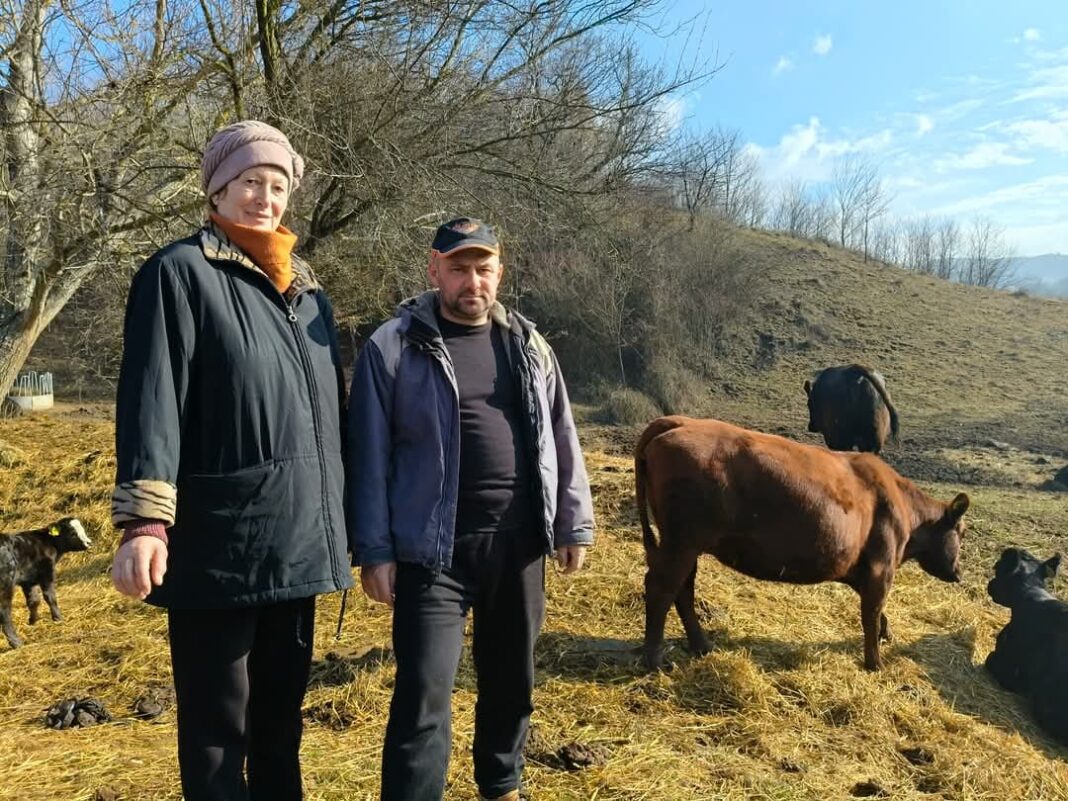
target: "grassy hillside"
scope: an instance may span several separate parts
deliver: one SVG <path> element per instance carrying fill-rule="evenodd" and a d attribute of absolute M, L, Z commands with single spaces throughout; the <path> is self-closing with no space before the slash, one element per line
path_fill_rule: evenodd
<path fill-rule="evenodd" d="M 944 500 L 963 488 L 972 498 L 962 585 L 945 585 L 907 564 L 899 573 L 887 608 L 897 639 L 882 650 L 887 668 L 875 675 L 862 671 L 858 599 L 840 586 L 797 587 L 756 582 L 704 558 L 698 577 L 699 614 L 716 648 L 700 660 L 687 654 L 677 617 L 669 615 L 668 652 L 674 670 L 646 676 L 636 663 L 643 622 L 641 543 L 634 512 L 629 452 L 636 429 L 583 424 L 582 433 L 597 506 L 601 537 L 583 573 L 566 580 L 548 571 L 549 613 L 537 656 L 539 672 L 528 782 L 531 798 L 608 800 L 761 799 L 1068 799 L 1068 750 L 1049 742 L 1033 723 L 1026 705 L 990 682 L 981 665 L 1008 613 L 988 600 L 984 587 L 1000 549 L 1012 542 L 1046 555 L 1068 545 L 1068 495 L 1043 488 L 1068 456 L 1068 304 L 954 286 L 857 261 L 835 250 L 768 234 L 740 232 L 767 281 L 756 310 L 736 327 L 692 410 L 810 441 L 802 382 L 815 368 L 858 360 L 882 370 L 902 415 L 902 441 L 886 453 L 888 460 Z M 27 646 L 0 656 L 0 799 L 91 799 L 99 787 L 110 786 L 124 799 L 177 799 L 173 710 L 151 724 L 130 718 L 130 704 L 152 684 L 170 681 L 163 615 L 111 592 L 106 574 L 115 537 L 108 524 L 112 424 L 105 409 L 73 409 L 0 423 L 0 530 L 15 530 L 73 512 L 84 518 L 97 542 L 92 552 L 64 558 L 59 570 L 59 598 L 68 622 L 29 625 L 19 597 L 14 617 Z M 392 684 L 388 610 L 352 595 L 340 643 L 333 638 L 340 598 L 320 601 L 313 678 L 306 702 L 305 770 L 310 800 L 375 798 L 379 751 Z M 448 799 L 474 799 L 470 758 L 475 676 L 465 655 L 454 700 L 455 736 Z M 98 696 L 117 718 L 113 724 L 88 730 L 47 731 L 41 721 L 47 706 L 71 694 Z"/>

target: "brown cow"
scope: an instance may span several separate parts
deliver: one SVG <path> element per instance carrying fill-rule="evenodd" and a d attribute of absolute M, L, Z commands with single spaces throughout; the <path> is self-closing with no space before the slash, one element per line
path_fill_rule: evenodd
<path fill-rule="evenodd" d="M 694 610 L 694 588 L 698 555 L 708 552 L 733 569 L 756 578 L 802 584 L 839 581 L 860 593 L 866 669 L 880 668 L 879 639 L 891 638 L 883 608 L 897 567 L 913 557 L 927 573 L 947 582 L 960 581 L 959 548 L 969 499 L 963 492 L 947 504 L 929 497 L 877 457 L 866 453 L 840 453 L 716 421 L 674 416 L 655 419 L 640 436 L 635 455 L 636 496 L 647 560 L 645 659 L 650 670 L 661 665 L 664 624 L 668 609 L 674 601 L 693 653 L 705 653 L 709 647 Z M 649 523 L 650 513 L 659 529 L 659 543 Z"/>

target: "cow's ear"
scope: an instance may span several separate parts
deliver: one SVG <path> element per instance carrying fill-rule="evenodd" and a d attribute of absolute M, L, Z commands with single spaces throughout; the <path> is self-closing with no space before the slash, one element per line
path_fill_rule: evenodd
<path fill-rule="evenodd" d="M 995 566 L 995 571 L 996 575 L 1004 575 L 1015 571 L 1021 560 L 1021 555 L 1019 549 L 1015 548 L 1007 548 L 1002 552 L 1001 556 Z"/>
<path fill-rule="evenodd" d="M 969 497 L 964 493 L 959 493 L 950 503 L 947 510 L 948 515 L 955 521 L 960 519 L 965 513 L 969 507 L 970 503 Z"/>
<path fill-rule="evenodd" d="M 1061 556 L 1059 553 L 1043 563 L 1041 567 L 1044 579 L 1049 579 L 1055 576 L 1059 568 L 1061 560 Z"/>
<path fill-rule="evenodd" d="M 811 380 L 805 379 L 803 386 L 807 396 L 808 395 L 811 394 L 812 384 Z"/>

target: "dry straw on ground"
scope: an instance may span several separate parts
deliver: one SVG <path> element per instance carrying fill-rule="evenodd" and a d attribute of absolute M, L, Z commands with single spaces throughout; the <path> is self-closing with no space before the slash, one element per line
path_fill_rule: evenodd
<path fill-rule="evenodd" d="M 669 618 L 671 672 L 646 675 L 638 669 L 636 652 L 643 622 L 641 545 L 634 518 L 627 437 L 609 429 L 587 429 L 588 459 L 603 529 L 586 571 L 566 580 L 549 572 L 549 617 L 538 650 L 537 708 L 527 778 L 531 798 L 618 801 L 697 799 L 846 799 L 864 793 L 896 799 L 1068 799 L 1068 753 L 1050 743 L 1034 725 L 1024 705 L 992 684 L 980 665 L 1006 615 L 984 596 L 985 578 L 1002 543 L 1010 537 L 1044 554 L 1063 546 L 1068 519 L 1063 498 L 1030 490 L 973 487 L 973 528 L 965 549 L 967 576 L 963 585 L 942 585 L 910 565 L 899 574 L 887 611 L 898 639 L 884 650 L 887 667 L 876 675 L 862 671 L 858 598 L 839 586 L 795 587 L 746 580 L 706 558 L 698 577 L 699 609 L 715 649 L 700 660 L 687 655 L 676 618 Z M 108 524 L 112 425 L 99 417 L 69 413 L 0 422 L 4 467 L 0 472 L 0 518 L 4 531 L 39 525 L 66 513 L 83 517 L 97 543 L 92 552 L 65 557 L 59 568 L 59 599 L 68 621 L 28 626 L 18 598 L 15 622 L 28 643 L 18 651 L 0 650 L 0 799 L 85 801 L 107 786 L 122 799 L 178 799 L 173 710 L 150 722 L 134 719 L 131 705 L 151 684 L 170 681 L 163 614 L 120 597 L 108 586 L 107 569 L 115 538 Z M 313 675 L 305 706 L 307 723 L 303 760 L 311 801 L 375 798 L 380 744 L 391 691 L 388 611 L 353 595 L 340 644 L 332 638 L 340 599 L 335 595 L 320 602 Z M 470 755 L 475 676 L 465 654 L 454 699 L 454 746 L 447 799 L 474 799 Z M 60 697 L 97 696 L 116 718 L 110 725 L 52 732 L 43 726 L 44 711 Z M 932 488 L 947 498 L 955 487 Z"/>

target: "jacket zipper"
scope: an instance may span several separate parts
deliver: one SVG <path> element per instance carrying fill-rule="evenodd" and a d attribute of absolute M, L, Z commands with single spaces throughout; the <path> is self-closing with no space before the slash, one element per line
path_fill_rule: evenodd
<path fill-rule="evenodd" d="M 458 433 L 450 425 L 448 438 L 445 443 L 445 472 L 443 476 L 441 495 L 442 511 L 439 515 L 439 526 L 436 540 L 436 552 L 437 560 L 434 569 L 439 572 L 444 566 L 443 547 L 444 540 L 445 508 L 448 498 L 449 462 L 452 438 Z M 452 390 L 457 410 L 459 403 L 458 388 L 449 355 L 443 347 L 439 347 L 435 342 L 422 340 L 421 346 L 435 357 L 441 367 Z M 453 527 L 455 527 L 455 510 L 453 516 Z"/>
<path fill-rule="evenodd" d="M 313 425 L 316 441 L 316 448 L 320 469 L 320 500 L 324 521 L 328 526 L 325 533 L 331 564 L 331 571 L 336 584 L 344 582 L 338 571 L 338 561 L 333 539 L 330 529 L 333 523 L 326 500 L 328 495 L 326 462 L 322 442 L 322 426 L 317 383 L 315 379 L 310 356 L 307 351 L 306 343 L 298 327 L 299 319 L 291 303 L 262 270 L 255 268 L 253 272 L 258 273 L 270 286 L 269 293 L 273 292 L 274 296 L 280 301 L 297 343 L 309 391 L 309 400 L 312 406 Z M 229 259 L 247 269 L 250 269 L 240 261 Z M 306 290 L 301 290 L 293 297 L 296 298 Z"/>
<path fill-rule="evenodd" d="M 326 501 L 328 494 L 326 465 L 322 441 L 322 424 L 317 383 L 307 346 L 299 327 L 299 319 L 291 303 L 282 296 L 287 313 L 287 317 L 296 340 L 309 390 L 316 443 L 316 450 L 320 468 L 321 490 L 320 501 L 325 523 L 327 524 L 325 533 L 331 562 L 331 571 L 336 583 L 342 583 L 342 579 L 337 570 L 338 562 L 332 534 L 333 523 L 328 505 Z"/>
<path fill-rule="evenodd" d="M 547 553 L 552 555 L 554 542 L 554 532 L 546 514 L 548 507 L 547 489 L 541 470 L 541 436 L 545 431 L 535 381 L 535 369 L 527 344 L 521 341 L 519 348 L 523 365 L 523 378 L 534 420 L 533 443 L 532 451 L 534 456 L 533 474 L 536 478 L 541 499 L 539 515 L 547 545 Z"/>

